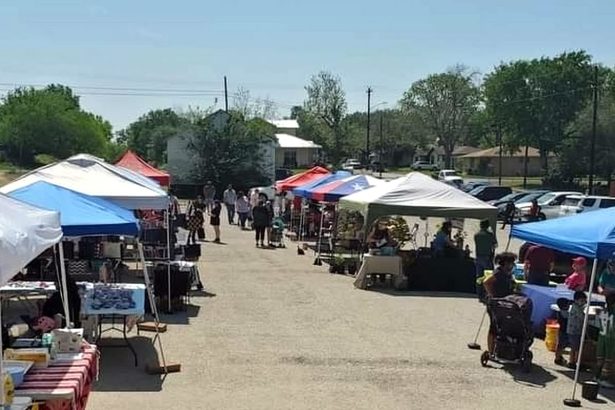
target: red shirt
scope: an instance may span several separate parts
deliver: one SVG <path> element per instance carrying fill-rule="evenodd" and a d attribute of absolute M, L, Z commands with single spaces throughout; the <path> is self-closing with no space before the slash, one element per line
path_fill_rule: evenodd
<path fill-rule="evenodd" d="M 577 272 L 575 271 L 565 279 L 565 283 L 570 290 L 581 291 L 585 290 L 586 284 L 586 274 L 583 272 Z"/>
<path fill-rule="evenodd" d="M 531 246 L 527 252 L 525 258 L 525 262 L 529 264 L 528 283 L 533 284 L 548 285 L 550 268 L 555 259 L 554 253 L 550 249 L 539 246 Z"/>

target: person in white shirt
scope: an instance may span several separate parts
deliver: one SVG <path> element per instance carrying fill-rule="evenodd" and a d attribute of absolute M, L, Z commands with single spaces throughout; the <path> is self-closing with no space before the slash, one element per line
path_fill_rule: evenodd
<path fill-rule="evenodd" d="M 227 188 L 223 193 L 223 201 L 226 207 L 227 211 L 228 221 L 230 225 L 234 224 L 235 206 L 236 208 L 237 194 L 230 183 Z"/>
<path fill-rule="evenodd" d="M 245 225 L 248 218 L 250 214 L 251 210 L 250 202 L 246 196 L 242 191 L 239 191 L 236 202 L 236 209 L 238 214 L 239 220 L 239 224 L 241 229 L 245 229 Z"/>

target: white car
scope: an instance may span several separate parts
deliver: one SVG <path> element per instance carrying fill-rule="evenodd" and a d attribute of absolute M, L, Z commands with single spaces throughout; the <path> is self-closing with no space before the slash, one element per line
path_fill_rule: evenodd
<path fill-rule="evenodd" d="M 463 179 L 459 176 L 455 170 L 449 170 L 443 170 L 439 171 L 438 176 L 438 180 L 458 188 L 463 185 Z"/>
<path fill-rule="evenodd" d="M 567 216 L 579 213 L 588 212 L 600 209 L 615 207 L 615 198 L 603 196 L 575 196 L 568 196 L 560 208 L 560 216 Z"/>
<path fill-rule="evenodd" d="M 343 163 L 342 168 L 342 169 L 350 171 L 351 171 L 363 168 L 361 162 L 356 159 L 348 159 Z"/>
<path fill-rule="evenodd" d="M 538 197 L 537 202 L 540 208 L 540 212 L 538 216 L 539 220 L 551 219 L 560 217 L 560 208 L 568 196 L 582 195 L 578 192 L 559 191 L 555 192 L 550 192 Z M 531 202 L 522 203 L 516 204 L 516 213 L 523 219 L 529 216 L 531 206 Z"/>
<path fill-rule="evenodd" d="M 438 166 L 429 162 L 425 161 L 416 161 L 411 165 L 411 169 L 416 170 L 430 170 L 434 171 L 438 169 Z"/>

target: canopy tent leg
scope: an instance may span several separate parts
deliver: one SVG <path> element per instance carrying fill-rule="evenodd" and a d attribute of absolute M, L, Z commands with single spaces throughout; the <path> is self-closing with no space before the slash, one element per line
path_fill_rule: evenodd
<path fill-rule="evenodd" d="M 139 257 L 143 266 L 143 271 L 146 289 L 151 308 L 154 315 L 155 325 L 155 330 L 156 334 L 154 339 L 158 341 L 159 348 L 161 357 L 163 364 L 164 374 L 168 373 L 164 351 L 159 331 L 159 327 L 160 321 L 150 280 L 146 265 L 145 260 L 143 249 L 141 242 L 137 240 L 137 244 L 139 253 Z"/>
<path fill-rule="evenodd" d="M 589 319 L 589 307 L 591 303 L 598 263 L 598 259 L 596 256 L 594 259 L 589 285 L 588 298 L 588 302 L 586 306 L 579 349 L 576 366 L 571 398 L 564 399 L 564 404 L 573 407 L 580 407 L 580 401 L 575 397 L 582 360 L 585 341 Z"/>
<path fill-rule="evenodd" d="M 67 284 L 67 279 L 65 266 L 64 259 L 64 255 L 62 243 L 61 242 L 57 245 L 58 247 L 59 256 L 60 262 L 60 270 L 62 294 L 65 296 L 62 299 L 65 313 L 66 325 L 67 329 L 72 327 L 70 317 L 69 298 Z"/>
<path fill-rule="evenodd" d="M 322 235 L 323 226 L 325 210 L 325 206 L 323 205 L 321 209 L 320 222 L 319 230 L 319 234 L 317 242 L 317 254 L 316 258 L 314 262 L 314 265 L 322 265 L 321 258 L 320 260 L 321 255 L 321 251 Z"/>
<path fill-rule="evenodd" d="M 171 299 L 171 239 L 170 241 L 171 235 L 171 231 L 169 209 L 165 213 L 166 224 L 167 236 L 167 261 L 168 259 L 167 268 L 167 279 L 168 293 L 167 302 L 168 312 L 172 312 Z"/>
<path fill-rule="evenodd" d="M 300 216 L 300 222 L 298 235 L 298 239 L 299 241 L 303 239 L 304 219 L 304 201 L 302 197 L 301 201 Z"/>

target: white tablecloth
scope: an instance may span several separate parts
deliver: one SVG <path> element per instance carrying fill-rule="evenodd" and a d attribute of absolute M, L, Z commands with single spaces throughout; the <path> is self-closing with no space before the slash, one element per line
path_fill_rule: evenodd
<path fill-rule="evenodd" d="M 382 256 L 365 254 L 361 266 L 357 274 L 354 284 L 355 287 L 361 289 L 366 289 L 367 277 L 373 274 L 389 274 L 400 278 L 402 274 L 402 258 L 399 256 Z"/>

